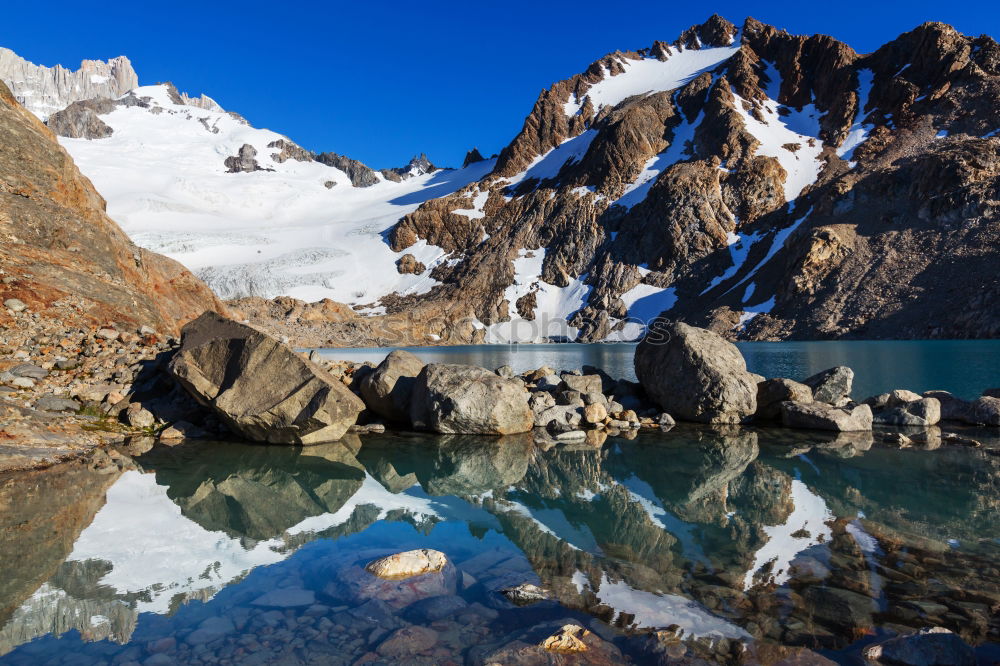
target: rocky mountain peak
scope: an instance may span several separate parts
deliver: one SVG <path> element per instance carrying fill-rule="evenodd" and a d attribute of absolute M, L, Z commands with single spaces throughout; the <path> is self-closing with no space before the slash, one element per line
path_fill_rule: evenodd
<path fill-rule="evenodd" d="M 116 98 L 139 86 L 138 77 L 127 56 L 118 56 L 107 61 L 93 60 L 83 60 L 78 70 L 70 70 L 59 65 L 48 67 L 32 63 L 22 58 L 9 49 L 0 48 L 0 80 L 6 83 L 17 101 L 34 114 L 44 120 L 52 113 L 62 109 L 76 101 L 98 98 Z"/>
<path fill-rule="evenodd" d="M 475 147 L 468 151 L 463 161 L 462 167 L 465 168 L 471 164 L 483 161 L 485 159 L 480 152 L 477 147 Z"/>

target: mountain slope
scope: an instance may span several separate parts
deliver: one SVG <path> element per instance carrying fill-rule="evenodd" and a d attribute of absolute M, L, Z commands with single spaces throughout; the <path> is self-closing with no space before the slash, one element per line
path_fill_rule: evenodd
<path fill-rule="evenodd" d="M 716 16 L 671 44 L 607 56 L 584 72 L 543 92 L 519 135 L 503 152 L 492 174 L 446 199 L 429 202 L 397 224 L 388 237 L 398 252 L 424 240 L 450 252 L 453 259 L 433 273 L 444 285 L 426 297 L 470 298 L 493 340 L 539 340 L 554 334 L 593 340 L 636 337 L 657 313 L 708 325 L 727 334 L 751 338 L 818 337 L 988 337 L 1000 334 L 1000 318 L 990 305 L 1000 293 L 994 266 L 998 264 L 997 188 L 1000 116 L 994 102 L 1000 89 L 1000 49 L 990 37 L 968 38 L 941 24 L 925 24 L 866 57 L 827 36 L 796 37 L 750 19 L 740 28 Z M 452 212 L 472 202 L 481 214 L 471 221 Z"/>
<path fill-rule="evenodd" d="M 170 84 L 140 88 L 118 99 L 81 100 L 49 118 L 69 151 L 109 200 L 111 212 L 139 244 L 181 260 L 225 297 L 258 296 L 340 300 L 352 309 L 277 300 L 245 307 L 272 320 L 336 322 L 385 343 L 400 339 L 372 315 L 388 314 L 394 330 L 417 326 L 434 341 L 461 319 L 462 340 L 633 340 L 660 313 L 745 339 L 998 337 L 1000 207 L 1000 46 L 990 37 L 967 38 L 945 24 L 926 23 L 867 55 L 827 36 L 794 36 L 749 18 L 739 27 L 715 15 L 671 42 L 605 56 L 586 70 L 542 92 L 517 136 L 492 160 L 472 151 L 463 170 L 438 170 L 422 156 L 403 169 L 376 170 L 336 153 L 311 154 L 278 134 L 250 127 L 238 116 L 180 95 Z M 429 328 L 423 323 L 444 313 L 449 326 Z"/>
<path fill-rule="evenodd" d="M 98 139 L 62 137 L 62 143 L 109 201 L 109 212 L 139 245 L 178 259 L 224 298 L 291 296 L 310 301 L 326 298 L 349 304 L 370 305 L 390 292 L 422 294 L 436 283 L 429 277 L 398 273 L 395 263 L 400 257 L 384 243 L 381 233 L 424 200 L 448 193 L 487 174 L 494 162 L 482 161 L 460 170 L 440 170 L 419 157 L 404 168 L 377 172 L 356 161 L 330 153 L 314 155 L 274 132 L 252 127 L 235 114 L 187 105 L 169 84 L 139 87 L 120 100 L 100 100 L 97 119 L 111 131 Z M 422 262 L 432 265 L 444 253 L 429 247 L 416 250 Z"/>
<path fill-rule="evenodd" d="M 55 318 L 68 325 L 89 325 L 115 322 L 154 326 L 163 333 L 176 333 L 180 324 L 208 309 L 225 308 L 206 287 L 178 263 L 136 246 L 104 212 L 104 201 L 43 124 L 15 100 L 8 88 L 0 81 L 0 228 L 1 302 L 13 298 L 23 301 L 32 313 Z M 0 328 L 10 324 L 6 308 L 0 310 Z"/>

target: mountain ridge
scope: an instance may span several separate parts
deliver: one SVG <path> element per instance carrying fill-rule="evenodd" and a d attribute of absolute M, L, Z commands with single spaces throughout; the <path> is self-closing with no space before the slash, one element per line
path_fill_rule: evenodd
<path fill-rule="evenodd" d="M 243 157 L 247 143 L 227 143 L 225 158 L 243 166 L 225 182 L 200 178 L 198 185 L 218 199 L 236 179 L 254 178 L 292 188 L 300 202 L 293 213 L 275 197 L 259 199 L 263 217 L 244 231 L 274 238 L 307 223 L 320 237 L 302 235 L 293 254 L 272 253 L 274 242 L 256 246 L 258 257 L 228 239 L 224 260 L 191 265 L 225 296 L 292 297 L 308 302 L 332 297 L 364 317 L 461 311 L 482 338 L 493 342 L 568 339 L 586 341 L 635 339 L 661 313 L 744 339 L 875 337 L 991 337 L 1000 335 L 1000 322 L 987 306 L 1000 292 L 991 263 L 996 261 L 999 112 L 990 102 L 1000 91 L 1000 46 L 990 37 L 967 37 L 941 23 L 925 23 L 866 55 L 826 35 L 796 36 L 749 18 L 739 27 L 717 15 L 677 36 L 636 51 L 618 51 L 600 58 L 583 72 L 543 90 L 516 137 L 492 161 L 471 150 L 462 170 L 441 172 L 426 159 L 410 162 L 416 181 L 402 179 L 403 169 L 376 170 L 331 152 L 315 156 L 278 134 Z M 159 223 L 156 240 L 137 230 L 137 239 L 187 262 L 205 258 L 223 224 L 212 222 L 209 232 Z M 339 178 L 321 181 L 328 198 L 279 173 L 308 155 L 346 176 L 347 189 L 334 187 Z M 114 150 L 94 159 L 111 138 L 63 140 L 104 191 Z M 159 214 L 147 205 L 123 209 L 125 198 L 111 193 L 112 213 L 130 229 L 132 217 L 149 229 Z M 321 220 L 323 208 L 355 220 L 365 215 L 357 190 L 384 211 L 355 229 Z M 119 118 L 125 132 L 134 120 L 122 108 L 98 119 Z M 180 164 L 183 156 L 165 158 L 145 148 L 149 162 Z M 360 228 L 374 241 L 362 252 L 352 239 Z M 339 252 L 345 250 L 378 260 L 345 262 Z M 957 293 L 967 309 L 957 317 L 949 310 Z M 153 206 L 190 207 L 192 201 L 168 199 Z M 163 105 L 159 118 L 187 113 Z M 332 311 L 295 306 L 288 311 Z"/>

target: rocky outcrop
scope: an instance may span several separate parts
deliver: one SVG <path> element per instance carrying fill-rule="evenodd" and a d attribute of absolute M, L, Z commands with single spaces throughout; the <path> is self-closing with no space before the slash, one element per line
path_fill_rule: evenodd
<path fill-rule="evenodd" d="M 271 155 L 272 159 L 279 163 L 282 163 L 290 159 L 301 162 L 306 162 L 313 161 L 316 157 L 314 153 L 308 151 L 287 139 L 280 139 L 269 143 L 267 147 L 279 149 L 279 152 Z"/>
<path fill-rule="evenodd" d="M 50 115 L 46 124 L 56 135 L 72 138 L 98 139 L 113 135 L 113 130 L 99 118 L 100 114 L 109 112 L 115 108 L 114 103 L 106 99 L 76 101 L 67 107 Z"/>
<path fill-rule="evenodd" d="M 257 151 L 251 144 L 243 144 L 236 155 L 227 157 L 224 161 L 224 165 L 226 166 L 229 173 L 238 173 L 242 172 L 249 173 L 264 170 L 259 164 L 256 159 Z"/>
<path fill-rule="evenodd" d="M 399 167 L 381 170 L 380 173 L 388 180 L 395 182 L 401 182 L 407 179 L 420 175 L 432 173 L 439 169 L 432 164 L 425 154 L 422 153 L 418 156 L 413 157 L 405 167 Z"/>
<path fill-rule="evenodd" d="M 679 323 L 671 324 L 663 323 L 656 326 L 636 349 L 635 360 L 636 375 L 648 395 L 672 416 L 679 419 L 709 423 L 742 423 L 756 411 L 757 383 L 747 370 L 745 361 L 737 348 L 714 333 Z"/>
<path fill-rule="evenodd" d="M 316 161 L 331 167 L 337 168 L 346 174 L 354 187 L 369 187 L 378 183 L 379 178 L 376 172 L 359 161 L 330 152 L 324 152 L 315 157 Z"/>
<path fill-rule="evenodd" d="M 849 397 L 853 386 L 854 371 L 850 368 L 845 366 L 839 366 L 820 372 L 805 379 L 801 382 L 812 390 L 813 398 L 817 401 L 839 406 Z"/>
<path fill-rule="evenodd" d="M 79 70 L 72 71 L 59 65 L 50 68 L 30 63 L 6 48 L 0 48 L 0 80 L 7 84 L 14 98 L 27 109 L 43 120 L 53 113 L 78 101 L 99 98 L 116 98 L 139 86 L 138 78 L 128 58 L 121 56 L 106 61 L 92 60 L 82 60 Z"/>
<path fill-rule="evenodd" d="M 477 147 L 475 147 L 469 151 L 468 151 L 463 161 L 462 167 L 464 168 L 474 163 L 480 162 L 485 160 L 485 159 L 480 152 Z"/>
<path fill-rule="evenodd" d="M 410 419 L 415 427 L 441 433 L 504 435 L 525 432 L 533 427 L 533 414 L 528 405 L 528 394 L 522 383 L 516 380 L 502 378 L 484 369 L 471 366 L 444 364 L 428 364 L 418 375 L 412 391 Z"/>
<path fill-rule="evenodd" d="M 135 246 L 105 213 L 105 202 L 81 174 L 48 128 L 19 104 L 4 85 L 0 84 L 0 209 L 0 261 L 6 274 L 0 288 L 0 302 L 15 298 L 40 317 L 56 318 L 68 325 L 119 322 L 134 330 L 145 324 L 165 333 L 177 332 L 179 325 L 209 309 L 225 308 L 204 285 L 178 263 Z M 5 310 L 0 311 L 0 328 L 9 324 Z"/>
<path fill-rule="evenodd" d="M 413 254 L 407 253 L 402 256 L 396 263 L 398 272 L 401 274 L 413 274 L 418 275 L 424 273 L 426 270 L 426 266 L 415 258 Z"/>
<path fill-rule="evenodd" d="M 781 415 L 781 403 L 788 401 L 804 403 L 813 402 L 813 390 L 808 386 L 789 379 L 777 378 L 764 381 L 757 384 L 757 410 L 755 414 L 755 420 L 766 421 L 780 419 Z"/>
<path fill-rule="evenodd" d="M 181 347 L 170 363 L 170 372 L 195 399 L 215 412 L 231 430 L 250 440 L 280 444 L 316 444 L 340 439 L 355 422 L 365 405 L 337 379 L 268 336 L 214 313 L 206 313 L 184 327 Z"/>

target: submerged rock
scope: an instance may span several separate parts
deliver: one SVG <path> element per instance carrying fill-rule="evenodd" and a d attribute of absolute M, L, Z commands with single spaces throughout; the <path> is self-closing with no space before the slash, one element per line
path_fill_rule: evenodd
<path fill-rule="evenodd" d="M 713 332 L 678 323 L 656 325 L 637 347 L 635 355 L 635 371 L 644 390 L 665 411 L 682 420 L 711 423 L 741 423 L 756 411 L 757 386 L 753 376 L 747 371 L 745 361 L 737 348 Z"/>
<path fill-rule="evenodd" d="M 896 666 L 974 666 L 976 662 L 975 651 L 958 636 L 941 626 L 922 630 L 914 634 L 896 637 L 881 643 L 867 647 L 862 653 L 867 660 L 881 664 L 890 664 Z"/>
<path fill-rule="evenodd" d="M 430 549 L 420 549 L 395 554 L 375 560 L 366 565 L 365 570 L 379 578 L 390 579 L 400 579 L 440 571 L 448 564 L 447 557 L 439 551 Z"/>
<path fill-rule="evenodd" d="M 198 402 L 214 410 L 233 431 L 251 440 L 285 444 L 312 444 L 340 439 L 356 421 L 365 404 L 340 382 L 319 367 L 307 361 L 283 344 L 255 330 L 212 312 L 207 312 L 184 327 L 181 347 L 169 365 L 170 372 Z"/>
<path fill-rule="evenodd" d="M 413 388 L 410 412 L 411 421 L 415 427 L 442 433 L 469 434 L 512 434 L 526 432 L 532 428 L 534 421 L 533 413 L 528 404 L 528 395 L 520 381 L 500 377 L 494 373 L 479 367 L 450 364 L 428 364 L 419 374 Z"/>

